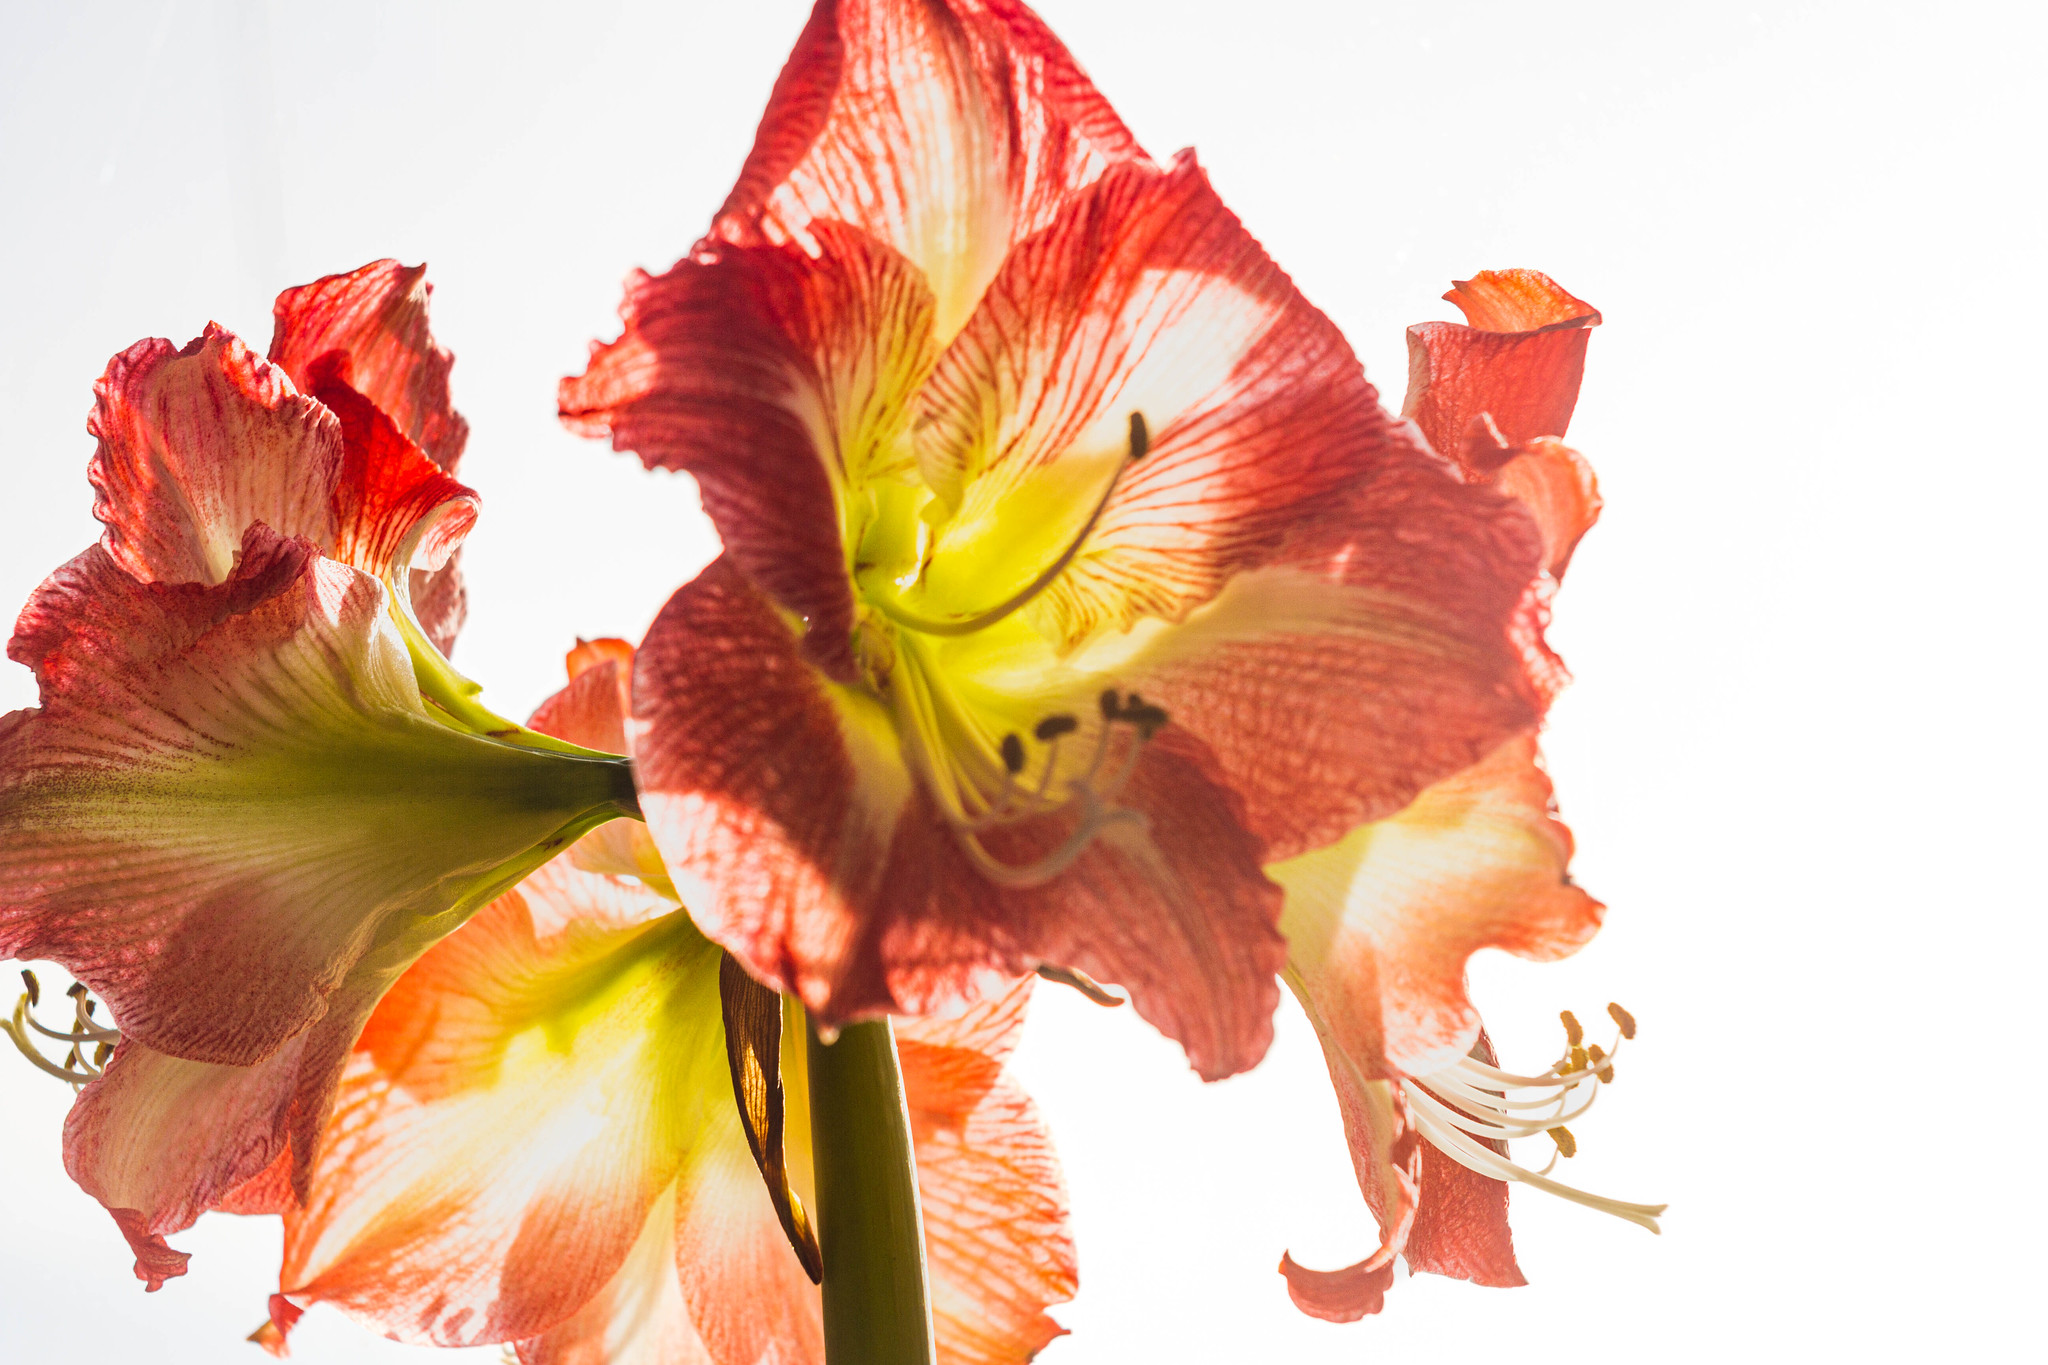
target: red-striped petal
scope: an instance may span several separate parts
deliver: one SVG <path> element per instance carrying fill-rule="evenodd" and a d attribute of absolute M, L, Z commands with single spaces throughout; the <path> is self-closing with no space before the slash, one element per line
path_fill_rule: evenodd
<path fill-rule="evenodd" d="M 888 460 L 909 420 L 909 403 L 932 360 L 930 291 L 898 254 L 854 231 L 820 224 L 816 261 L 794 247 L 727 248 L 711 261 L 685 260 L 659 278 L 636 274 L 628 283 L 622 337 L 594 351 L 587 372 L 560 385 L 562 419 L 584 435 L 610 435 L 615 449 L 635 451 L 648 467 L 688 471 L 697 478 L 705 507 L 732 559 L 779 602 L 809 622 L 812 652 L 842 677 L 851 672 L 847 641 L 853 608 L 840 500 Z"/>
<path fill-rule="evenodd" d="M 1444 295 L 1466 312 L 1469 325 L 1433 322 L 1409 328 L 1410 380 L 1403 414 L 1415 420 L 1436 450 L 1482 473 L 1496 440 L 1510 449 L 1540 437 L 1564 437 L 1577 400 L 1590 328 L 1600 323 L 1600 314 L 1537 271 L 1485 271 Z"/>
<path fill-rule="evenodd" d="M 1011 254 L 970 322 L 940 360 L 925 391 L 918 441 L 922 470 L 953 516 L 937 526 L 923 588 L 941 614 L 966 615 L 994 606 L 1024 587 L 1078 534 L 1113 476 L 1115 491 L 1080 553 L 1031 609 L 1042 631 L 1064 647 L 1148 615 L 1174 621 L 1214 595 L 1230 572 L 1270 555 L 1286 528 L 1320 512 L 1322 500 L 1416 457 L 1393 431 L 1353 353 L 1330 321 L 1308 303 L 1220 201 L 1189 154 L 1167 172 L 1136 164 L 1114 168 Z M 1122 474 L 1136 413 L 1149 433 L 1149 453 Z"/>
<path fill-rule="evenodd" d="M 922 1013 L 1047 961 L 1127 986 L 1140 1013 L 1183 1045 L 1204 1076 L 1228 1075 L 1254 1064 L 1268 1045 L 1283 947 L 1272 930 L 1277 893 L 1258 868 L 1263 845 L 1244 829 L 1238 799 L 1213 781 L 1199 743 L 1170 731 L 1151 741 L 1121 800 L 1150 822 L 1105 829 L 1066 872 L 1037 887 L 999 887 L 977 870 L 906 765 L 889 718 L 866 694 L 831 683 L 803 662 L 787 623 L 722 559 L 671 598 L 639 652 L 634 683 L 634 743 L 642 801 L 654 839 L 699 923 L 761 979 L 797 994 L 821 1017 L 838 1020 L 882 1011 Z M 1068 833 L 1055 816 L 981 836 L 991 855 L 1020 866 L 1045 853 Z"/>
<path fill-rule="evenodd" d="M 1036 15 L 1014 0 L 820 0 L 777 83 L 741 177 L 716 218 L 712 239 L 736 243 L 795 240 L 810 245 L 819 220 L 848 223 L 897 249 L 924 273 L 933 290 L 941 339 L 959 329 L 1011 246 L 1049 223 L 1064 199 L 1114 164 L 1145 158 L 1140 148 L 1064 47 Z"/>
<path fill-rule="evenodd" d="M 453 474 L 467 442 L 469 425 L 451 405 L 448 380 L 454 357 L 430 335 L 428 315 L 432 286 L 425 279 L 425 265 L 406 267 L 387 259 L 285 291 L 276 300 L 269 358 L 306 388 L 315 362 L 334 350 L 349 356 L 346 379 L 445 471 Z"/>
<path fill-rule="evenodd" d="M 36 671 L 43 705 L 0 718 L 0 954 L 56 959 L 107 999 L 124 1034 L 172 1056 L 238 1066 L 258 1062 L 323 1014 L 326 999 L 358 965 L 395 972 L 548 845 L 615 800 L 610 772 L 461 734 L 430 720 L 377 580 L 254 526 L 227 581 L 213 587 L 137 582 L 96 546 L 51 577 L 24 611 L 8 653 Z"/>
<path fill-rule="evenodd" d="M 162 339 L 144 340 L 114 358 L 95 388 L 98 401 L 88 427 L 100 440 L 89 469 L 106 550 L 127 572 L 144 581 L 219 583 L 231 572 L 245 531 L 257 524 L 311 540 L 330 556 L 382 578 L 414 563 L 426 570 L 442 567 L 476 520 L 477 495 L 436 468 L 377 408 L 345 382 L 345 356 L 332 352 L 308 372 L 309 393 L 300 393 L 283 370 L 258 357 L 233 335 L 212 326 L 181 352 Z"/>

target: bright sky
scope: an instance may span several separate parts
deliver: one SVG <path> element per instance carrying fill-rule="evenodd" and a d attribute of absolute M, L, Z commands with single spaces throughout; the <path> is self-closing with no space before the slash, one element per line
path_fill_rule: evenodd
<path fill-rule="evenodd" d="M 1341 1328 L 1301 1318 L 1273 1270 L 1282 1250 L 1333 1267 L 1374 1245 L 1312 1035 L 1290 1004 L 1260 1071 L 1205 1088 L 1143 1023 L 1046 988 L 1018 1063 L 1058 1136 L 1071 1186 L 1084 1286 L 1046 1363 L 1477 1360 L 1976 1359 L 2015 1349 L 2038 1274 L 2032 1144 L 2044 1106 L 2006 1060 L 2039 1051 L 2042 474 L 2042 17 L 2038 7 L 1854 3 L 1738 5 L 1044 1 L 1040 9 L 1155 155 L 1194 144 L 1221 192 L 1399 402 L 1405 324 L 1454 314 L 1437 296 L 1480 267 L 1537 266 L 1604 311 L 1571 439 L 1599 469 L 1609 509 L 1574 561 L 1552 637 L 1576 672 L 1546 741 L 1583 883 L 1613 906 L 1603 937 L 1566 965 L 1474 962 L 1474 993 L 1511 1065 L 1555 1055 L 1557 1010 L 1625 1002 L 1644 1025 L 1617 1086 L 1579 1133 L 1576 1183 L 1672 1207 L 1663 1237 L 1522 1191 L 1512 1208 L 1528 1289 L 1402 1281 L 1381 1317 Z M 725 194 L 806 7 L 801 1 L 301 6 L 241 0 L 50 6 L 0 5 L 0 257 L 9 269 L 0 339 L 0 603 L 8 610 L 94 536 L 83 420 L 106 357 L 147 334 L 187 340 L 213 317 L 262 346 L 278 289 L 385 255 L 430 262 L 436 333 L 456 351 L 455 398 L 475 428 L 462 474 L 486 499 L 467 559 L 473 613 L 455 658 L 503 712 L 522 714 L 561 682 L 561 654 L 578 633 L 638 636 L 664 598 L 715 551 L 691 487 L 557 428 L 553 387 L 615 323 L 619 277 L 681 255 Z M 61 1173 L 62 1087 L 0 1057 L 0 1359 L 252 1363 L 279 1240 L 270 1222 L 213 1217 L 173 1242 L 195 1254 L 190 1275 L 147 1297 L 112 1222 Z M 426 1360 L 318 1308 L 292 1339 L 296 1361 Z M 0 709 L 34 703 L 27 671 L 0 664 Z"/>

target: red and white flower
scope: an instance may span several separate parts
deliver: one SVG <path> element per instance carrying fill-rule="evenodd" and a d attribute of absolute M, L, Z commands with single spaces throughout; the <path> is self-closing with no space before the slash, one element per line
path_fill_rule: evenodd
<path fill-rule="evenodd" d="M 1209 1078 L 1241 1071 L 1264 1055 L 1284 957 L 1280 888 L 1262 869 L 1383 818 L 1537 723 L 1548 695 L 1535 581 L 1546 547 L 1526 507 L 1447 462 L 1383 410 L 1347 344 L 1224 207 L 1189 153 L 1162 165 L 1146 155 L 1042 22 L 1016 3 L 822 0 L 782 75 L 740 181 L 695 251 L 665 274 L 629 281 L 622 334 L 561 390 L 568 423 L 696 478 L 726 553 L 664 608 L 635 664 L 633 722 L 643 806 L 668 870 L 710 937 L 825 1020 L 932 1008 L 1041 965 L 1116 980 Z"/>

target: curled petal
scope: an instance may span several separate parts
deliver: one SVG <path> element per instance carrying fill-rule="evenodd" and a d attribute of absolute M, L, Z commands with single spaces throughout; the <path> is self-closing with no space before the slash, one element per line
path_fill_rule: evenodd
<path fill-rule="evenodd" d="M 1427 1143 L 1421 1141 L 1409 1120 L 1405 1099 L 1397 1088 L 1362 1071 L 1325 1039 L 1325 1050 L 1359 1185 L 1381 1229 L 1381 1245 L 1363 1260 L 1332 1272 L 1305 1268 L 1284 1253 L 1279 1267 L 1294 1303 L 1302 1312 L 1325 1321 L 1348 1322 L 1379 1312 L 1393 1280 L 1393 1259 L 1405 1249 L 1417 1216 Z M 1320 1034 L 1324 1023 L 1303 999 Z"/>
<path fill-rule="evenodd" d="M 414 563 L 427 571 L 442 567 L 476 521 L 477 496 L 441 471 L 369 401 L 345 381 L 346 356 L 332 352 L 310 368 L 302 394 L 281 369 L 258 357 L 231 334 L 213 326 L 181 352 L 162 339 L 141 342 L 114 358 L 95 390 L 99 399 L 88 428 L 100 439 L 88 473 L 98 493 L 94 514 L 107 526 L 102 543 L 118 564 L 142 581 L 220 583 L 232 570 L 244 533 L 255 523 L 310 540 L 330 556 L 384 579 Z"/>
<path fill-rule="evenodd" d="M 849 229 L 819 225 L 817 260 L 792 247 L 730 248 L 709 261 L 687 259 L 662 276 L 629 279 L 620 340 L 595 349 L 585 375 L 562 381 L 559 402 L 564 422 L 586 435 L 610 435 L 615 449 L 636 451 L 649 467 L 688 471 L 699 481 L 705 507 L 734 562 L 784 606 L 808 621 L 813 650 L 841 675 L 852 668 L 846 642 L 853 614 L 840 500 L 848 488 L 879 471 L 909 419 L 908 403 L 932 360 L 930 291 L 898 254 Z"/>
<path fill-rule="evenodd" d="M 1603 505 L 1594 471 L 1582 455 L 1552 437 L 1541 437 L 1527 443 L 1492 478 L 1493 487 L 1522 503 L 1532 514 L 1544 538 L 1544 566 L 1553 578 L 1561 580 L 1582 537 L 1596 521 Z"/>
<path fill-rule="evenodd" d="M 95 388 L 97 403 L 87 427 L 99 442 L 88 472 L 97 493 L 94 513 L 106 526 L 101 542 L 116 563 L 142 581 L 221 583 L 233 571 L 246 529 L 256 521 L 323 546 L 333 545 L 338 527 L 330 493 L 340 482 L 343 456 L 340 425 L 317 401 L 297 391 L 288 377 L 215 324 L 182 352 L 165 339 L 145 339 L 113 358 Z"/>
<path fill-rule="evenodd" d="M 1482 271 L 1471 280 L 1459 281 L 1442 297 L 1458 305 L 1472 328 L 1490 333 L 1526 333 L 1566 324 L 1583 327 L 1597 324 L 1600 315 L 1593 307 L 1569 294 L 1543 273 L 1525 268 L 1500 271 Z"/>
<path fill-rule="evenodd" d="M 924 1013 L 1047 961 L 1127 986 L 1140 1013 L 1185 1046 L 1193 1066 L 1210 1077 L 1252 1066 L 1268 1045 L 1283 947 L 1273 930 L 1277 893 L 1258 868 L 1263 845 L 1243 827 L 1239 803 L 1205 775 L 1208 763 L 1192 740 L 1164 733 L 1147 746 L 1122 799 L 1145 819 L 1104 829 L 1062 874 L 1039 886 L 999 886 L 979 871 L 906 765 L 891 722 L 871 698 L 833 684 L 803 663 L 788 626 L 724 559 L 670 599 L 635 662 L 633 743 L 649 830 L 698 922 L 761 979 L 796 994 L 823 1019 L 840 1020 L 883 1011 Z M 991 855 L 1018 867 L 1043 856 L 1070 832 L 1050 817 L 982 836 Z"/>
<path fill-rule="evenodd" d="M 719 1115 L 730 1126 L 732 1100 L 718 1040 L 717 953 L 679 912 L 648 924 L 616 928 L 578 916 L 552 936 L 540 937 L 522 894 L 514 892 L 428 954 L 386 996 L 351 1057 L 303 1212 L 288 1215 L 281 1290 L 297 1302 L 331 1301 L 397 1339 L 448 1346 L 537 1337 L 578 1312 L 617 1275 L 685 1157 Z"/>
<path fill-rule="evenodd" d="M 424 714 L 409 658 L 387 617 L 385 591 L 376 580 L 257 525 L 247 534 L 231 577 L 216 587 L 138 583 L 97 546 L 54 574 L 25 609 L 8 652 L 37 673 L 43 706 L 0 718 L 0 954 L 57 959 L 106 998 L 125 1035 L 175 1057 L 239 1066 L 258 1062 L 323 1014 L 327 998 L 359 964 L 393 972 L 534 863 L 631 800 L 618 765 L 519 750 L 445 729 Z"/>
<path fill-rule="evenodd" d="M 942 339 L 958 329 L 1011 246 L 1049 223 L 1064 197 L 1088 184 L 1113 163 L 1143 159 L 1144 153 L 1058 40 L 1030 9 L 1009 0 L 821 0 L 776 85 L 748 160 L 707 242 L 810 241 L 820 219 L 851 224 L 900 251 L 932 284 Z"/>
<path fill-rule="evenodd" d="M 1116 167 L 1012 253 L 966 328 L 943 355 L 927 388 L 918 437 L 923 473 L 953 514 L 937 528 L 923 587 L 939 610 L 972 615 L 1014 594 L 1084 531 L 1082 550 L 1032 608 L 1042 630 L 1063 647 L 1150 615 L 1174 621 L 1213 596 L 1230 573 L 1270 554 L 1286 529 L 1320 510 L 1322 500 L 1416 456 L 1393 431 L 1354 355 L 1329 320 L 1307 303 L 1218 198 L 1189 154 L 1165 172 L 1141 164 Z M 1129 465 L 1135 423 L 1148 434 L 1140 459 Z M 1091 531 L 1086 521 L 1113 479 L 1115 486 Z"/>
<path fill-rule="evenodd" d="M 454 357 L 434 341 L 427 322 L 432 286 L 425 280 L 425 265 L 406 267 L 388 259 L 286 291 L 276 300 L 269 358 L 307 388 L 314 363 L 334 350 L 348 354 L 346 379 L 445 472 L 454 472 L 468 438 L 468 424 L 450 405 L 448 380 Z"/>
<path fill-rule="evenodd" d="M 1513 738 L 1472 768 L 1435 784 L 1397 815 L 1359 828 L 1335 843 L 1268 868 L 1288 893 L 1283 925 L 1297 989 L 1319 1022 L 1327 1048 L 1334 1045 L 1368 1078 L 1428 1074 L 1459 1060 L 1475 1043 L 1480 1021 L 1465 992 L 1465 963 L 1480 948 L 1493 946 L 1538 961 L 1568 956 L 1596 933 L 1604 908 L 1568 877 L 1571 834 L 1552 814 L 1550 782 L 1539 765 L 1532 733 Z"/>
<path fill-rule="evenodd" d="M 165 1237 L 186 1229 L 209 1208 L 245 1213 L 276 1213 L 291 1208 L 304 1180 L 348 1053 L 382 986 L 374 971 L 362 971 L 335 993 L 320 1019 L 253 1066 L 220 1065 L 167 1056 L 129 1038 L 119 1043 L 102 1076 L 82 1091 L 65 1123 L 65 1163 L 72 1178 L 111 1211 L 137 1253 L 137 1276 L 161 1282 L 167 1266 Z"/>
<path fill-rule="evenodd" d="M 1486 450 L 1484 417 L 1507 447 L 1518 446 L 1539 437 L 1564 437 L 1576 403 L 1590 328 L 1600 323 L 1600 313 L 1568 294 L 1537 271 L 1483 272 L 1444 295 L 1467 313 L 1469 324 L 1423 323 L 1408 329 L 1410 377 L 1403 415 L 1414 419 L 1437 451 L 1462 464 L 1476 436 L 1479 450 Z"/>

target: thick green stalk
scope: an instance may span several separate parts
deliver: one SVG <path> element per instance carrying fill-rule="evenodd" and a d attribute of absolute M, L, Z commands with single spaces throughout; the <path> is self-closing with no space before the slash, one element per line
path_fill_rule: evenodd
<path fill-rule="evenodd" d="M 813 1155 L 823 1269 L 822 1291 L 827 1365 L 933 1365 L 935 1353 L 926 1279 L 926 1259 L 908 1111 L 890 1022 L 883 1019 L 846 1026 L 832 1044 L 823 1043 L 813 1027 L 808 1046 Z"/>

